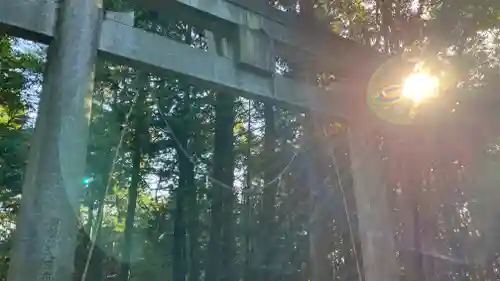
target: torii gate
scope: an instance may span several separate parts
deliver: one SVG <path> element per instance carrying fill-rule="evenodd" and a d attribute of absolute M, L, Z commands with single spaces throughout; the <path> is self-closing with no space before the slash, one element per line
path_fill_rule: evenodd
<path fill-rule="evenodd" d="M 137 4 L 160 13 L 182 8 L 182 13 L 206 24 L 208 37 L 212 36 L 213 52 L 195 49 L 167 38 L 136 28 L 127 13 L 108 12 L 103 16 L 101 0 L 0 0 L 0 29 L 9 34 L 49 44 L 48 60 L 45 72 L 38 119 L 23 188 L 23 196 L 15 246 L 17 255 L 12 258 L 9 281 L 44 280 L 70 280 L 72 268 L 55 268 L 61 257 L 66 257 L 74 244 L 76 233 L 75 220 L 59 215 L 77 205 L 86 152 L 86 140 L 90 111 L 89 103 L 96 55 L 104 55 L 140 68 L 146 68 L 161 72 L 175 72 L 193 79 L 193 83 L 205 83 L 214 89 L 254 98 L 267 99 L 346 120 L 349 125 L 352 168 L 366 281 L 399 281 L 400 271 L 397 260 L 386 194 L 381 171 L 381 157 L 375 143 L 369 143 L 369 121 L 374 119 L 364 101 L 365 87 L 372 73 L 383 59 L 376 52 L 354 42 L 329 34 L 320 34 L 300 26 L 294 16 L 281 13 L 254 0 L 137 0 Z M 277 54 L 292 61 L 299 58 L 304 65 L 314 65 L 316 72 L 341 70 L 352 75 L 352 81 L 333 83 L 328 91 L 288 78 L 274 75 L 275 59 Z M 21 271 L 31 278 L 21 280 L 13 278 Z M 52 261 L 38 258 L 48 251 L 52 254 Z M 222 25 L 226 33 L 220 33 L 217 27 Z M 50 237 L 50 241 L 40 241 L 40 237 Z M 54 159 L 49 166 L 44 159 Z M 68 196 L 72 207 L 67 205 Z"/>

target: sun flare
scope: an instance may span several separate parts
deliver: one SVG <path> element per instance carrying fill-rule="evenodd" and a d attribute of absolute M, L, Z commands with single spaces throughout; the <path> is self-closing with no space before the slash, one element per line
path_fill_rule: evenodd
<path fill-rule="evenodd" d="M 408 99 L 417 104 L 429 99 L 437 97 L 439 88 L 439 80 L 437 77 L 424 73 L 414 73 L 407 77 L 403 83 L 402 96 Z"/>

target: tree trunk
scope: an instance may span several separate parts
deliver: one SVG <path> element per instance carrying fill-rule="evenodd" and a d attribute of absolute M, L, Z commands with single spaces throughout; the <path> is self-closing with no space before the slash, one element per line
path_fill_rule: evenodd
<path fill-rule="evenodd" d="M 172 252 L 173 266 L 172 271 L 173 277 L 173 281 L 185 281 L 186 269 L 186 232 L 184 214 L 184 205 L 185 197 L 184 195 L 186 186 L 183 180 L 185 179 L 180 179 L 179 185 L 175 193 L 175 201 L 176 205 L 174 213 L 174 219 L 173 242 Z M 179 169 L 181 169 L 181 159 L 183 154 L 181 152 L 178 157 L 179 157 Z M 181 178 L 182 176 L 182 171 L 181 172 Z"/>
<path fill-rule="evenodd" d="M 134 134 L 132 142 L 132 148 L 133 152 L 132 157 L 132 162 L 131 181 L 128 192 L 128 200 L 126 220 L 125 222 L 124 239 L 121 255 L 121 264 L 118 276 L 118 281 L 128 281 L 130 274 L 131 252 L 133 241 L 134 227 L 139 185 L 141 181 L 141 171 L 142 151 L 144 144 L 145 135 L 148 134 L 147 127 L 144 121 L 146 116 L 144 116 L 146 109 L 145 105 L 146 97 L 146 93 L 143 89 L 147 83 L 148 74 L 141 72 L 137 73 L 136 81 L 138 90 L 137 93 L 138 95 L 134 112 Z"/>
<path fill-rule="evenodd" d="M 234 219 L 233 214 L 234 194 L 232 189 L 234 177 L 233 127 L 235 118 L 234 109 L 234 96 L 227 93 L 218 93 L 216 99 L 215 143 L 214 148 L 213 177 L 218 181 L 213 183 L 211 194 L 211 219 L 210 238 L 208 247 L 207 266 L 207 281 L 236 281 L 236 275 L 234 266 L 235 250 L 235 242 L 233 230 Z"/>
<path fill-rule="evenodd" d="M 187 211 L 187 227 L 189 251 L 189 273 L 188 281 L 199 281 L 200 277 L 199 231 L 199 222 L 198 193 L 195 181 L 194 165 L 190 160 L 185 157 L 182 161 L 181 174 L 185 174 L 185 180 Z"/>
<path fill-rule="evenodd" d="M 263 258 L 262 258 L 260 267 L 262 270 L 260 280 L 265 281 L 273 280 L 272 268 L 275 239 L 275 206 L 277 187 L 277 183 L 274 182 L 264 187 L 263 196 L 262 213 L 261 220 L 262 224 L 261 233 L 261 247 L 260 252 Z M 264 107 L 265 128 L 264 145 L 264 156 L 265 162 L 263 166 L 264 167 L 264 182 L 267 183 L 274 181 L 277 175 L 276 162 L 276 148 L 277 138 L 275 126 L 275 113 L 273 104 L 266 103 Z"/>
<path fill-rule="evenodd" d="M 179 269 L 173 269 L 179 271 L 176 275 L 175 271 L 173 276 L 179 278 L 173 280 L 180 280 L 184 281 L 186 273 L 188 273 L 188 281 L 199 281 L 200 277 L 199 237 L 199 223 L 198 192 L 195 181 L 195 167 L 190 155 L 186 155 L 189 153 L 188 146 L 190 138 L 189 132 L 191 132 L 189 125 L 184 123 L 182 127 L 174 128 L 174 132 L 178 137 L 181 147 L 176 146 L 180 176 L 179 177 L 180 198 L 177 198 L 180 207 L 179 214 L 174 223 L 174 232 L 177 220 L 185 216 L 186 225 L 183 221 L 178 223 L 180 234 L 184 234 L 181 238 L 174 235 L 177 240 L 174 241 L 174 249 L 177 243 L 181 248 L 178 254 L 182 251 L 182 256 L 178 265 Z M 189 119 L 192 101 L 189 93 L 186 93 L 182 114 L 184 118 Z M 186 244 L 185 237 L 186 233 L 188 240 Z"/>
<path fill-rule="evenodd" d="M 132 241 L 134 230 L 134 225 L 137 201 L 138 193 L 138 187 L 140 180 L 140 169 L 141 155 L 139 150 L 135 149 L 133 153 L 132 160 L 133 164 L 132 173 L 132 178 L 128 193 L 128 202 L 127 211 L 124 234 L 124 240 L 121 255 L 121 259 L 122 261 L 118 277 L 118 281 L 128 281 L 129 279 L 131 256 Z"/>
<path fill-rule="evenodd" d="M 252 171 L 251 173 L 252 165 L 252 150 L 251 152 L 252 144 L 252 102 L 253 101 L 249 100 L 248 105 L 249 114 L 248 118 L 247 127 L 247 132 L 246 136 L 247 140 L 246 170 L 245 187 L 243 197 L 244 195 L 244 216 L 243 220 L 244 226 L 244 270 L 243 281 L 249 281 L 253 280 L 253 271 L 252 264 L 253 266 L 252 249 L 252 237 L 250 231 L 252 219 L 252 202 L 251 198 L 252 184 Z"/>
<path fill-rule="evenodd" d="M 185 281 L 187 270 L 187 262 L 188 258 L 186 238 L 186 222 L 192 226 L 192 218 L 189 213 L 189 209 L 192 207 L 196 208 L 196 189 L 194 191 L 195 201 L 192 202 L 192 189 L 195 188 L 194 181 L 194 167 L 189 157 L 188 153 L 189 134 L 190 130 L 189 125 L 184 123 L 182 126 L 175 124 L 171 124 L 172 133 L 177 140 L 174 146 L 176 151 L 179 170 L 179 182 L 175 194 L 175 198 L 176 206 L 174 214 L 174 227 L 172 252 L 173 262 L 173 270 L 172 272 L 174 281 Z M 183 102 L 183 107 L 180 113 L 183 118 L 188 119 L 190 101 L 187 97 Z M 192 262 L 191 249 L 191 238 L 198 236 L 190 230 L 190 245 L 189 258 Z M 188 202 L 188 196 L 190 196 L 190 202 Z M 195 206 L 189 206 L 194 202 Z"/>
<path fill-rule="evenodd" d="M 88 133 L 91 93 L 93 88 L 92 75 L 96 55 L 101 14 L 99 1 L 89 1 L 70 0 L 61 2 L 59 6 L 54 38 L 49 47 L 39 111 L 24 180 L 20 212 L 17 218 L 17 225 L 8 277 L 8 281 L 40 281 L 44 280 L 59 281 L 71 280 L 74 268 L 74 256 L 78 230 L 77 226 L 80 204 L 80 197 L 83 190 L 82 180 L 84 171 Z"/>
<path fill-rule="evenodd" d="M 188 143 L 187 128 L 183 128 L 176 131 L 176 135 L 183 147 L 183 149 L 176 147 L 178 158 L 180 176 L 179 177 L 179 187 L 176 193 L 176 208 L 174 220 L 173 264 L 173 281 L 184 281 L 189 268 L 188 281 L 198 281 L 200 276 L 199 257 L 199 233 L 197 191 L 194 176 L 194 165 L 184 152 Z M 186 243 L 186 233 L 188 237 L 188 243 Z M 190 246 L 187 249 L 186 245 Z M 187 221 L 187 228 L 185 223 Z M 189 260 L 189 267 L 187 263 Z"/>

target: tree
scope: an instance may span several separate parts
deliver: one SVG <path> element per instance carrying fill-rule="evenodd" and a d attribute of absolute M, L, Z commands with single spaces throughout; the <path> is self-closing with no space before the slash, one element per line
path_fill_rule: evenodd
<path fill-rule="evenodd" d="M 0 185 L 1 189 L 0 196 L 2 215 L 0 222 L 2 226 L 1 239 L 2 268 L 0 272 L 0 278 L 5 281 L 10 258 L 9 252 L 12 244 L 12 234 L 15 217 L 19 210 L 19 197 L 21 193 L 22 180 L 29 146 L 29 139 L 32 133 L 30 123 L 29 113 L 35 105 L 28 92 L 36 90 L 31 86 L 39 84 L 42 64 L 42 58 L 36 49 L 23 51 L 18 50 L 14 47 L 18 41 L 14 38 L 2 36 L 0 40 L 0 148 L 1 152 L 0 157 Z"/>

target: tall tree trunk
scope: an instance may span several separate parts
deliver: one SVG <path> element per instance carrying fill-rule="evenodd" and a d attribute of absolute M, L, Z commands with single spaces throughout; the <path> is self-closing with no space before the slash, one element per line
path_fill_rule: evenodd
<path fill-rule="evenodd" d="M 247 132 L 246 136 L 247 142 L 246 169 L 245 187 L 243 197 L 244 195 L 244 216 L 243 220 L 245 232 L 244 233 L 244 272 L 243 281 L 249 281 L 253 280 L 253 271 L 252 267 L 253 263 L 252 252 L 252 238 L 250 232 L 251 223 L 252 219 L 252 205 L 251 201 L 252 181 L 252 171 L 251 173 L 252 165 L 252 150 L 251 152 L 252 144 L 252 102 L 253 101 L 249 100 L 248 105 L 248 111 Z"/>
<path fill-rule="evenodd" d="M 179 164 L 180 182 L 183 189 L 183 193 L 185 205 L 185 210 L 187 225 L 186 230 L 188 241 L 188 250 L 187 255 L 185 254 L 184 260 L 188 259 L 188 281 L 199 281 L 200 277 L 199 222 L 198 193 L 197 187 L 195 181 L 195 167 L 190 155 L 186 155 L 190 138 L 188 132 L 192 131 L 184 126 L 178 130 L 180 142 L 184 149 L 182 152 L 180 148 L 177 148 L 177 152 Z M 190 106 L 192 103 L 191 97 L 189 93 L 187 93 L 184 103 L 183 115 L 189 120 L 191 111 Z"/>
<path fill-rule="evenodd" d="M 188 281 L 198 281 L 200 276 L 199 257 L 199 232 L 197 192 L 194 177 L 194 166 L 191 161 L 180 148 L 176 148 L 178 156 L 179 168 L 180 175 L 179 180 L 179 187 L 176 193 L 176 208 L 174 220 L 173 265 L 173 281 L 184 281 L 188 272 Z M 177 136 L 185 149 L 188 143 L 186 127 L 182 130 L 179 130 Z M 188 243 L 186 243 L 186 233 L 188 237 Z"/>
<path fill-rule="evenodd" d="M 207 249 L 206 266 L 205 270 L 206 272 L 206 281 L 219 281 L 219 272 L 221 267 L 219 258 L 221 257 L 221 250 L 222 228 L 222 206 L 221 189 L 218 184 L 214 184 L 210 192 L 211 202 L 211 213 L 209 237 L 209 241 Z"/>
<path fill-rule="evenodd" d="M 184 179 L 180 178 L 179 185 L 175 193 L 175 202 L 176 204 L 174 214 L 173 246 L 172 249 L 173 266 L 172 271 L 173 277 L 173 281 L 185 281 L 186 269 L 186 232 L 184 215 L 185 187 Z M 182 162 L 181 158 L 185 156 L 179 156 L 183 153 L 181 152 L 178 157 L 179 157 L 179 169 L 181 169 Z M 181 178 L 182 176 L 182 171 L 181 172 Z"/>
<path fill-rule="evenodd" d="M 189 280 L 199 280 L 199 275 L 197 249 L 198 246 L 197 221 L 198 216 L 197 211 L 197 196 L 194 178 L 194 166 L 188 153 L 189 135 L 190 130 L 189 123 L 183 122 L 182 126 L 181 124 L 171 124 L 172 133 L 177 140 L 174 147 L 176 151 L 179 170 L 179 183 L 175 195 L 176 201 L 176 208 L 174 214 L 174 229 L 172 255 L 173 257 L 173 281 L 185 281 L 188 270 L 188 259 L 190 268 Z M 180 112 L 182 119 L 189 120 L 190 104 L 189 93 L 185 93 L 186 97 L 183 102 L 183 107 Z M 187 247 L 186 238 L 187 233 L 189 236 L 189 253 Z M 189 229 L 187 229 L 186 224 L 188 225 Z"/>
<path fill-rule="evenodd" d="M 381 21 L 379 24 L 381 25 L 381 31 L 383 39 L 383 52 L 386 53 L 390 52 L 391 50 L 390 46 L 391 38 L 390 28 L 392 24 L 393 19 L 392 6 L 392 0 L 377 0 L 377 7 L 381 8 L 380 9 Z"/>
<path fill-rule="evenodd" d="M 233 231 L 234 218 L 233 214 L 234 194 L 232 189 L 234 177 L 233 127 L 235 118 L 234 109 L 234 96 L 227 93 L 218 93 L 216 99 L 216 104 L 215 109 L 216 113 L 215 130 L 214 158 L 213 163 L 213 176 L 217 181 L 213 183 L 211 194 L 211 221 L 210 238 L 208 247 L 207 266 L 207 274 L 206 281 L 236 281 L 236 274 L 234 266 L 235 250 L 235 239 Z"/>
<path fill-rule="evenodd" d="M 263 256 L 261 266 L 262 272 L 260 280 L 265 281 L 273 280 L 272 268 L 275 237 L 275 206 L 277 187 L 277 183 L 274 182 L 264 187 L 263 195 L 262 214 L 262 226 L 261 247 L 260 251 Z M 265 158 L 264 182 L 269 183 L 274 180 L 277 175 L 276 163 L 275 159 L 277 138 L 275 126 L 275 113 L 273 104 L 266 103 L 264 107 L 265 128 L 264 145 L 264 160 Z"/>
<path fill-rule="evenodd" d="M 142 150 L 144 143 L 145 135 L 148 134 L 148 129 L 144 121 L 145 119 L 144 115 L 146 110 L 145 105 L 146 97 L 146 93 L 143 89 L 147 83 L 148 73 L 138 72 L 137 74 L 136 81 L 138 90 L 137 93 L 138 95 L 135 107 L 133 119 L 134 123 L 134 134 L 132 142 L 132 148 L 133 152 L 132 157 L 132 161 L 131 182 L 128 191 L 128 200 L 127 211 L 124 234 L 124 240 L 121 255 L 122 262 L 118 276 L 118 281 L 128 281 L 130 274 L 131 253 L 135 218 L 138 195 L 138 190 L 141 179 L 141 172 Z"/>
<path fill-rule="evenodd" d="M 187 205 L 187 227 L 189 251 L 188 255 L 189 259 L 189 270 L 188 281 L 199 281 L 200 277 L 200 261 L 199 238 L 199 222 L 198 193 L 195 181 L 194 165 L 190 160 L 184 157 L 181 170 L 181 173 L 185 174 L 186 201 Z"/>
<path fill-rule="evenodd" d="M 235 119 L 234 106 L 235 106 L 233 94 L 227 94 L 222 98 L 221 107 L 222 115 L 220 119 L 223 119 L 216 126 L 220 125 L 220 138 L 216 138 L 216 142 L 220 142 L 220 150 L 214 150 L 215 157 L 221 156 L 220 177 L 215 177 L 221 179 L 226 186 L 223 190 L 223 203 L 222 252 L 222 266 L 225 270 L 223 275 L 220 281 L 235 281 L 239 279 L 237 275 L 235 266 L 236 250 L 236 243 L 234 229 L 235 218 L 234 213 L 235 195 L 232 188 L 234 179 L 234 139 L 233 130 Z"/>

